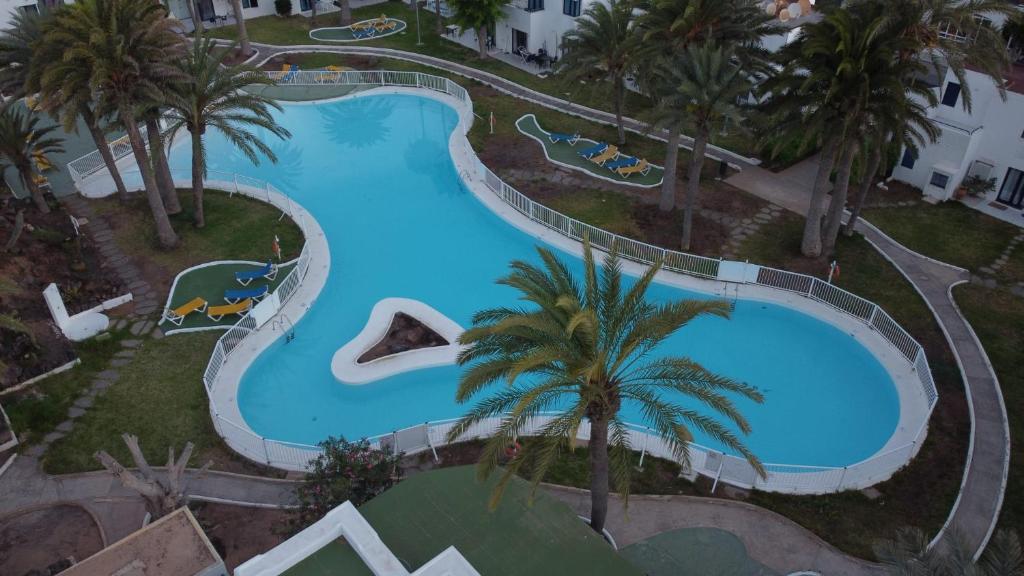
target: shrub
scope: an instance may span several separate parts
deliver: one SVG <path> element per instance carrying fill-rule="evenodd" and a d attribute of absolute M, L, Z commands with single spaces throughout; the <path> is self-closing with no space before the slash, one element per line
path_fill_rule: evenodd
<path fill-rule="evenodd" d="M 291 0 L 275 0 L 274 3 L 276 14 L 283 17 L 290 15 L 292 10 L 292 5 Z"/>
<path fill-rule="evenodd" d="M 299 507 L 291 521 L 291 527 L 296 533 L 322 518 L 329 510 L 349 500 L 356 506 L 362 505 L 400 481 L 401 471 L 399 464 L 401 455 L 394 455 L 389 452 L 373 448 L 366 439 L 351 443 L 342 438 L 330 437 L 318 445 L 324 450 L 312 463 L 312 469 L 306 476 L 304 484 L 298 488 Z"/>

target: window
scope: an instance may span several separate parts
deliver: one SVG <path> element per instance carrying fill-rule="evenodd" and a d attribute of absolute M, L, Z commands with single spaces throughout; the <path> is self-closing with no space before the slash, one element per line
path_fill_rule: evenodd
<path fill-rule="evenodd" d="M 576 17 L 580 16 L 581 10 L 581 0 L 563 0 L 563 13 L 569 16 Z"/>
<path fill-rule="evenodd" d="M 901 166 L 908 169 L 913 169 L 917 158 L 917 154 L 911 149 L 907 148 L 905 150 L 900 163 Z"/>
<path fill-rule="evenodd" d="M 311 4 L 311 0 L 300 0 L 300 10 L 301 12 L 310 11 L 312 8 Z"/>
<path fill-rule="evenodd" d="M 526 10 L 528 12 L 533 12 L 540 11 L 544 10 L 544 0 L 528 0 Z"/>
<path fill-rule="evenodd" d="M 930 185 L 935 186 L 941 189 L 946 189 L 950 178 L 948 175 L 938 172 L 932 172 L 930 180 Z"/>
<path fill-rule="evenodd" d="M 19 7 L 21 8 L 19 9 L 28 14 L 39 14 L 39 7 L 35 4 L 30 4 Z"/>
<path fill-rule="evenodd" d="M 952 82 L 948 82 L 944 93 L 942 99 L 941 103 L 946 106 L 952 107 L 956 105 L 961 89 L 960 83 Z"/>
<path fill-rule="evenodd" d="M 242 0 L 242 7 L 245 8 L 254 8 L 258 7 L 258 0 Z"/>

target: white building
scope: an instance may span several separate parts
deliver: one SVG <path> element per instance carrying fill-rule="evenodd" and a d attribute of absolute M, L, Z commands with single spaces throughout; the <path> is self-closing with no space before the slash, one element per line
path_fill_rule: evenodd
<path fill-rule="evenodd" d="M 971 204 L 1005 218 L 1024 209 L 1024 58 L 1016 51 L 1017 59 L 1005 79 L 1005 100 L 990 78 L 978 72 L 968 71 L 967 82 L 972 100 L 971 112 L 963 108 L 963 88 L 951 72 L 947 72 L 938 89 L 940 103 L 928 113 L 942 133 L 937 142 L 923 147 L 916 154 L 904 149 L 892 173 L 893 178 L 921 189 L 926 199 L 941 201 L 962 196 L 961 185 L 967 177 L 976 176 L 984 180 L 994 179 L 994 188 Z"/>

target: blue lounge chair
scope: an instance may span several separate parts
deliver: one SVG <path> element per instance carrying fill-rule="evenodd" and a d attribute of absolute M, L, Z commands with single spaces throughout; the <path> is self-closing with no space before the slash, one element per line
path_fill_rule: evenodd
<path fill-rule="evenodd" d="M 281 78 L 280 83 L 287 83 L 293 80 L 296 76 L 300 70 L 299 66 L 295 64 L 291 64 L 286 74 Z"/>
<path fill-rule="evenodd" d="M 269 285 L 261 285 L 261 286 L 238 289 L 229 289 L 224 291 L 224 299 L 229 303 L 233 304 L 237 302 L 248 298 L 254 301 L 258 301 L 266 296 L 269 292 Z"/>
<path fill-rule="evenodd" d="M 595 145 L 584 149 L 577 152 L 579 155 L 585 158 L 590 158 L 599 154 L 603 152 L 607 149 L 608 145 L 607 143 L 599 143 Z"/>
<path fill-rule="evenodd" d="M 549 138 L 552 143 L 565 142 L 572 146 L 578 141 L 580 137 L 579 134 L 570 134 L 550 132 L 548 135 Z"/>
<path fill-rule="evenodd" d="M 244 286 L 248 285 L 252 280 L 260 278 L 265 278 L 268 280 L 273 280 L 276 276 L 279 268 L 271 262 L 269 260 L 266 265 L 256 270 L 239 271 L 235 273 L 235 277 L 238 282 Z"/>
<path fill-rule="evenodd" d="M 634 165 L 638 163 L 640 159 L 633 157 L 628 156 L 624 156 L 615 160 L 605 163 L 604 166 L 614 171 L 625 167 Z"/>
<path fill-rule="evenodd" d="M 367 28 L 361 29 L 353 29 L 352 34 L 354 38 L 359 39 L 372 38 L 376 33 L 376 29 L 372 26 Z"/>

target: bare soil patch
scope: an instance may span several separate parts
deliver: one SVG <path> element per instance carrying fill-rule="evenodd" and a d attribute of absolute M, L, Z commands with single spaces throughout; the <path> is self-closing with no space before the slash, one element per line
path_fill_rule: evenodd
<path fill-rule="evenodd" d="M 12 576 L 38 576 L 54 574 L 71 564 L 64 561 L 70 558 L 77 562 L 85 559 L 103 548 L 100 530 L 89 513 L 77 506 L 61 505 L 21 514 L 0 520 L 0 574 Z"/>
<path fill-rule="evenodd" d="M 449 345 L 448 341 L 417 319 L 399 311 L 394 316 L 384 338 L 359 357 L 356 363 L 364 363 L 388 356 L 411 350 Z"/>
<path fill-rule="evenodd" d="M 282 530 L 290 514 L 288 510 L 255 508 L 209 503 L 198 503 L 191 507 L 207 536 L 224 561 L 229 572 L 233 572 L 236 567 L 258 554 L 264 553 L 285 540 L 286 536 Z"/>

